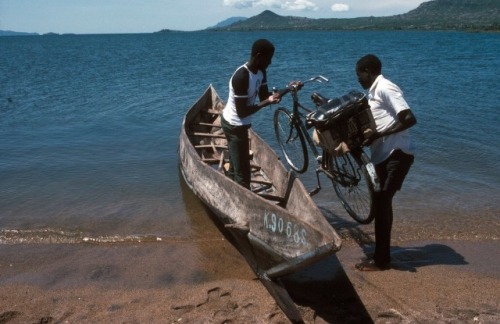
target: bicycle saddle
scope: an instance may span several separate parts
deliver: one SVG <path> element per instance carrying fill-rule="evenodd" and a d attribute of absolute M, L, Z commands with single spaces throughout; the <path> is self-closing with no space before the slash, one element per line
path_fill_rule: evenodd
<path fill-rule="evenodd" d="M 320 130 L 326 128 L 338 120 L 343 120 L 353 116 L 363 110 L 369 108 L 368 102 L 364 93 L 360 92 L 356 90 L 352 90 L 347 94 L 337 98 L 329 99 L 317 93 L 313 93 L 311 96 L 312 101 L 317 105 L 318 110 L 308 115 L 308 121 L 314 126 Z"/>

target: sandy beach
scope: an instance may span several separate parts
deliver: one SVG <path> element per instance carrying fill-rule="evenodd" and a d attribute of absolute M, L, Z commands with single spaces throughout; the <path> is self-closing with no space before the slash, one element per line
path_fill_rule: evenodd
<path fill-rule="evenodd" d="M 233 246 L 222 238 L 208 242 L 164 242 L 140 244 L 66 244 L 0 245 L 0 323 L 290 323 Z M 352 240 L 346 240 L 341 250 L 334 256 L 287 278 L 284 282 L 301 313 L 306 323 L 500 323 L 500 265 L 497 241 L 421 241 L 396 243 L 393 252 L 394 269 L 382 272 L 358 272 L 353 265 L 368 252 Z"/>
<path fill-rule="evenodd" d="M 2 38 L 0 112 L 0 323 L 290 323 L 240 254 L 213 225 L 205 207 L 184 182 L 178 166 L 179 135 L 185 113 L 211 83 L 225 101 L 232 72 L 247 59 L 248 45 L 253 43 L 260 33 L 212 33 L 188 32 L 76 35 Z M 500 151 L 491 143 L 499 143 L 498 106 L 489 94 L 498 94 L 499 33 L 363 30 L 353 32 L 341 31 L 280 32 L 269 33 L 277 50 L 268 80 L 270 86 L 281 88 L 291 80 L 306 80 L 320 73 L 331 80 L 328 84 L 309 84 L 301 91 L 300 100 L 305 106 L 313 107 L 310 97 L 313 91 L 332 98 L 360 88 L 354 69 L 355 61 L 370 48 L 386 62 L 386 76 L 400 85 L 419 121 L 412 133 L 417 145 L 417 159 L 394 202 L 393 270 L 371 273 L 354 271 L 354 264 L 372 251 L 374 225 L 360 226 L 347 215 L 327 178 L 321 181 L 325 189 L 313 197 L 344 242 L 340 251 L 328 259 L 283 280 L 306 323 L 500 323 L 500 225 L 498 195 L 500 187 Z M 291 95 L 283 101 L 256 114 L 252 127 L 279 153 L 273 125 L 273 114 L 279 106 L 291 108 Z M 309 191 L 318 186 L 313 157 L 308 172 L 299 176 Z M 227 43 L 245 50 L 226 51 Z"/>

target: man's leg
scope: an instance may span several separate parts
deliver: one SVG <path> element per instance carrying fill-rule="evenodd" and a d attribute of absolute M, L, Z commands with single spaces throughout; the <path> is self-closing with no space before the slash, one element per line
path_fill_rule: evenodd
<path fill-rule="evenodd" d="M 224 132 L 228 141 L 228 146 L 230 165 L 228 176 L 234 180 L 237 183 L 247 188 L 250 188 L 250 170 L 249 151 L 248 126 L 233 126 L 229 124 L 223 119 L 222 124 Z"/>
<path fill-rule="evenodd" d="M 389 269 L 391 260 L 390 253 L 391 234 L 393 221 L 393 211 L 392 204 L 393 198 L 397 191 L 401 189 L 402 184 L 413 162 L 414 158 L 412 155 L 408 155 L 397 149 L 387 160 L 375 166 L 377 174 L 379 177 L 381 185 L 381 191 L 374 194 L 373 199 L 372 212 L 375 217 L 375 252 L 373 258 L 374 266 L 367 263 L 362 263 L 356 266 L 361 270 L 377 270 Z"/>
<path fill-rule="evenodd" d="M 233 152 L 237 152 L 235 158 L 231 160 L 233 161 L 234 173 L 234 180 L 239 184 L 249 189 L 250 187 L 250 170 L 249 149 L 248 128 L 242 127 L 237 130 L 238 135 L 233 148 Z"/>
<path fill-rule="evenodd" d="M 221 125 L 227 140 L 228 149 L 229 157 L 229 168 L 227 172 L 227 176 L 231 179 L 234 180 L 234 171 L 232 157 L 237 155 L 237 151 L 233 152 L 233 147 L 235 146 L 234 141 L 238 141 L 236 137 L 233 133 L 233 126 L 228 123 L 224 118 L 221 118 Z"/>
<path fill-rule="evenodd" d="M 382 269 L 389 268 L 391 260 L 390 253 L 391 234 L 393 219 L 392 200 L 395 193 L 394 191 L 387 191 L 383 190 L 383 191 L 376 193 L 374 197 L 375 198 L 374 205 L 376 205 L 375 222 L 375 243 L 376 241 L 374 257 L 375 264 Z"/>
<path fill-rule="evenodd" d="M 374 197 L 376 207 L 375 222 L 375 231 L 376 245 L 374 257 L 375 262 L 380 268 L 390 266 L 390 251 L 391 235 L 393 220 L 393 209 L 392 205 L 393 199 L 397 191 L 401 189 L 404 180 L 414 160 L 414 156 L 406 154 L 399 150 L 395 150 L 386 161 L 376 166 L 376 171 L 381 179 L 381 192 L 375 194 Z"/>

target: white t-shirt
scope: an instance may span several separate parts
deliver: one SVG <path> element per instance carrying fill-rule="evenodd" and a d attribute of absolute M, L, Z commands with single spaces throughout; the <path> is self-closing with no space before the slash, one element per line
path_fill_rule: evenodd
<path fill-rule="evenodd" d="M 377 132 L 382 132 L 393 126 L 398 120 L 397 114 L 402 111 L 410 108 L 403 96 L 402 90 L 396 85 L 381 75 L 379 75 L 369 89 L 368 100 L 370 108 L 376 123 Z M 393 151 L 399 149 L 408 154 L 414 155 L 414 148 L 411 139 L 409 129 L 376 139 L 370 146 L 371 155 L 371 159 L 374 164 L 379 164 L 388 158 Z"/>
<path fill-rule="evenodd" d="M 253 117 L 251 115 L 244 118 L 240 118 L 237 113 L 235 98 L 247 98 L 247 105 L 249 106 L 254 105 L 258 97 L 259 91 L 262 85 L 265 85 L 265 73 L 260 70 L 255 74 L 249 70 L 246 64 L 245 64 L 236 69 L 229 82 L 229 95 L 227 103 L 223 111 L 223 116 L 226 121 L 233 126 L 250 125 Z"/>

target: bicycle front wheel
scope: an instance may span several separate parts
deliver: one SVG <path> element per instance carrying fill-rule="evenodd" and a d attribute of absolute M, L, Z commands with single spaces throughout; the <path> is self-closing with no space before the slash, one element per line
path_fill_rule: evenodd
<path fill-rule="evenodd" d="M 343 206 L 350 216 L 359 223 L 364 224 L 369 224 L 375 216 L 371 214 L 371 210 L 373 195 L 373 186 L 366 167 L 362 161 L 360 155 L 365 153 L 359 152 L 350 152 L 344 155 L 336 157 L 329 157 L 328 162 L 328 167 L 333 176 L 332 182 L 335 191 Z"/>
<path fill-rule="evenodd" d="M 289 166 L 298 173 L 303 173 L 307 170 L 308 164 L 308 153 L 307 153 L 305 140 L 301 130 L 294 117 L 286 108 L 280 107 L 274 112 L 274 128 L 278 143 Z"/>

